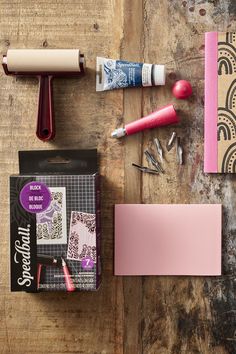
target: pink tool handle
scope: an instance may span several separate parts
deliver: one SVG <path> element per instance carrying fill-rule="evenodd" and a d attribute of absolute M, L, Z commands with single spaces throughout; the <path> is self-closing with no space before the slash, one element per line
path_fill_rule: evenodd
<path fill-rule="evenodd" d="M 65 279 L 66 287 L 67 291 L 71 292 L 75 291 L 75 287 L 71 278 L 71 276 L 68 269 L 67 265 L 63 265 L 63 270 Z"/>
<path fill-rule="evenodd" d="M 179 117 L 178 117 L 173 105 L 171 104 L 153 112 L 147 116 L 125 125 L 126 134 L 129 135 L 133 134 L 148 128 L 152 128 L 156 127 L 161 126 L 177 123 L 179 122 Z"/>
<path fill-rule="evenodd" d="M 41 274 L 42 264 L 38 264 L 37 267 L 37 288 L 39 288 Z"/>
<path fill-rule="evenodd" d="M 43 141 L 47 141 L 53 139 L 55 135 L 55 127 L 53 114 L 52 101 L 52 75 L 43 75 L 39 77 L 39 95 L 38 110 L 37 127 L 36 134 L 39 139 Z"/>

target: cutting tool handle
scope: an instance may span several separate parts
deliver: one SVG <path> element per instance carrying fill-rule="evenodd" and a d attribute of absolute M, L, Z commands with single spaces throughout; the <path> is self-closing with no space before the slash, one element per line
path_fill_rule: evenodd
<path fill-rule="evenodd" d="M 72 280 L 71 276 L 69 272 L 69 270 L 64 260 L 62 262 L 63 271 L 65 280 L 66 288 L 68 292 L 72 292 L 76 290 Z"/>
<path fill-rule="evenodd" d="M 37 127 L 36 134 L 39 139 L 43 141 L 47 141 L 53 139 L 55 135 L 55 126 L 53 114 L 52 93 L 52 75 L 40 75 L 39 78 L 39 95 L 38 110 Z"/>
<path fill-rule="evenodd" d="M 39 288 L 41 275 L 42 265 L 43 264 L 38 264 L 37 267 L 37 288 Z"/>

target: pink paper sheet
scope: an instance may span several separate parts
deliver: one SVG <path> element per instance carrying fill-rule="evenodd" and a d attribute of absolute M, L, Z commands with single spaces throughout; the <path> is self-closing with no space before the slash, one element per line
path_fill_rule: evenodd
<path fill-rule="evenodd" d="M 218 167 L 217 136 L 217 122 L 218 92 L 218 83 L 217 68 L 218 52 L 217 54 L 218 46 L 218 36 L 217 32 L 206 32 L 205 35 L 205 97 L 204 130 L 204 173 L 215 173 L 218 171 Z"/>
<path fill-rule="evenodd" d="M 221 241 L 222 207 L 218 204 L 177 204 L 179 205 L 165 204 L 161 205 L 155 204 L 150 205 L 134 204 L 115 205 L 115 275 L 208 275 L 215 276 L 221 274 Z"/>

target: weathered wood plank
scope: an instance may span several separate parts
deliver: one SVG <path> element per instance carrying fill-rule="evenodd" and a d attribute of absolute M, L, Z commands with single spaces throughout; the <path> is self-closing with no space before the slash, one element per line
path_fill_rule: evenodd
<path fill-rule="evenodd" d="M 158 136 L 164 145 L 174 129 L 182 139 L 185 155 L 185 166 L 178 166 L 176 162 L 176 151 L 166 152 L 165 175 L 159 176 L 144 176 L 143 181 L 143 202 L 151 203 L 224 203 L 225 211 L 223 239 L 223 268 L 224 274 L 221 278 L 175 277 L 151 277 L 145 278 L 143 289 L 143 353 L 151 354 L 158 353 L 189 353 L 232 353 L 236 351 L 234 335 L 235 327 L 235 308 L 236 304 L 235 291 L 235 252 L 235 220 L 233 216 L 235 208 L 235 178 L 231 176 L 208 176 L 203 174 L 203 146 L 204 44 L 204 31 L 228 28 L 233 24 L 227 10 L 233 2 L 181 1 L 145 1 L 144 59 L 148 62 L 166 63 L 168 68 L 168 85 L 170 89 L 176 78 L 183 78 L 191 81 L 194 89 L 194 96 L 188 101 L 176 101 L 166 86 L 160 89 L 150 89 L 144 91 L 145 112 L 149 112 L 162 105 L 173 102 L 180 110 L 181 124 L 177 127 L 169 127 L 145 133 L 144 140 L 144 146 L 150 146 L 154 136 Z"/>
<path fill-rule="evenodd" d="M 142 353 L 141 322 L 142 298 L 142 281 L 140 277 L 125 277 L 123 281 L 124 287 L 124 354 L 137 353 Z M 124 13 L 124 35 L 121 54 L 123 59 L 138 62 L 143 61 L 143 42 L 142 38 L 143 24 L 143 7 L 142 1 L 136 1 L 134 0 L 125 2 Z M 142 134 L 128 137 L 124 142 L 124 166 L 125 170 L 124 189 L 124 203 L 141 203 L 141 177 L 139 172 L 132 167 L 132 162 L 136 163 L 140 163 L 141 159 L 142 139 Z M 124 122 L 127 123 L 142 116 L 142 89 L 132 89 L 124 90 Z"/>
<path fill-rule="evenodd" d="M 122 288 L 121 279 L 113 277 L 112 259 L 113 255 L 113 212 L 112 207 L 114 203 L 123 201 L 123 150 L 117 148 L 117 141 L 110 139 L 110 133 L 123 113 L 123 95 L 120 91 L 97 94 L 95 90 L 95 55 L 119 57 L 122 37 L 123 9 L 123 1 L 59 1 L 0 1 L 0 35 L 1 55 L 8 47 L 15 48 L 74 48 L 79 47 L 85 55 L 88 69 L 84 79 L 54 79 L 54 100 L 57 134 L 54 143 L 41 143 L 35 136 L 35 131 L 38 87 L 36 79 L 7 77 L 1 68 L 0 84 L 1 125 L 0 136 L 1 151 L 0 158 L 1 182 L 0 188 L 1 200 L 1 224 L 0 254 L 2 265 L 0 284 L 0 311 L 1 315 L 0 328 L 0 354 L 65 353 L 113 353 L 120 354 L 123 349 L 123 298 L 118 290 Z M 36 294 L 36 295 L 9 293 L 8 269 L 9 247 L 8 231 L 9 219 L 8 178 L 9 174 L 18 172 L 17 151 L 21 149 L 88 148 L 98 147 L 100 156 L 102 180 L 103 240 L 102 248 L 103 270 L 103 282 L 99 291 L 95 293 L 57 294 Z"/>

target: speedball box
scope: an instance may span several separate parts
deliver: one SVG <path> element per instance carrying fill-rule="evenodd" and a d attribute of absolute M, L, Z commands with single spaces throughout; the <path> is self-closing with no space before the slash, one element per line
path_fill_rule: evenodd
<path fill-rule="evenodd" d="M 64 290 L 70 292 L 84 290 L 95 290 L 99 287 L 101 275 L 100 256 L 100 189 L 98 167 L 96 150 L 53 150 L 49 151 L 19 151 L 19 166 L 20 174 L 10 176 L 10 219 L 11 277 L 11 291 L 24 291 L 31 292 Z"/>

